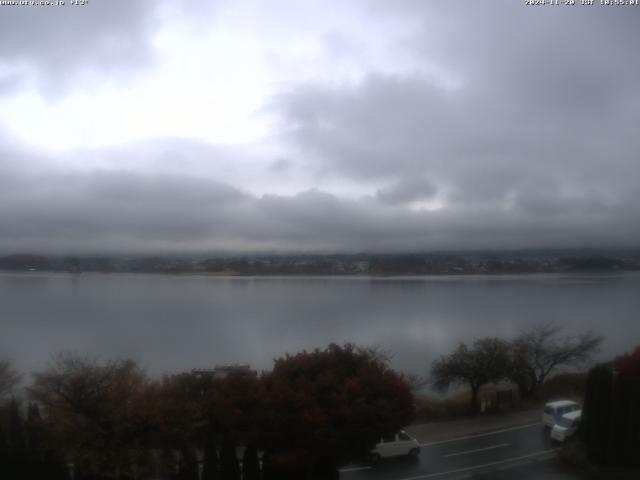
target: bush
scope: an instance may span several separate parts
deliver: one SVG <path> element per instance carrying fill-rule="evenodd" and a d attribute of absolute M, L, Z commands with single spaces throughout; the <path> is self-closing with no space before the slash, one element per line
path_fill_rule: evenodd
<path fill-rule="evenodd" d="M 572 442 L 560 448 L 557 454 L 558 461 L 565 466 L 582 470 L 591 470 L 592 468 L 588 458 L 586 446 L 581 442 Z"/>
<path fill-rule="evenodd" d="M 596 463 L 611 465 L 640 465 L 640 347 L 633 354 L 620 356 L 612 363 L 598 365 L 590 370 L 587 381 L 580 436 L 586 444 L 590 460 Z"/>
<path fill-rule="evenodd" d="M 466 389 L 444 398 L 436 398 L 432 396 L 423 395 L 416 398 L 416 403 L 415 418 L 417 422 L 426 422 L 450 419 L 460 417 L 469 416 L 476 413 L 469 408 L 471 397 L 471 392 Z M 497 404 L 497 392 L 512 388 L 514 398 L 514 405 L 519 402 L 517 390 L 508 385 L 500 384 L 492 384 L 481 387 L 478 397 L 482 406 L 484 401 L 486 406 L 483 413 L 490 413 L 499 411 L 499 407 Z"/>
<path fill-rule="evenodd" d="M 587 373 L 562 373 L 551 378 L 542 386 L 538 400 L 545 402 L 560 398 L 567 399 L 571 399 L 577 401 L 582 401 L 586 385 Z"/>

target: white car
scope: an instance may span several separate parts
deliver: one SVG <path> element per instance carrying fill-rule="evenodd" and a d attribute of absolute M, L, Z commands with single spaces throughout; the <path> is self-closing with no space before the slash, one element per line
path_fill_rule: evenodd
<path fill-rule="evenodd" d="M 574 401 L 566 400 L 561 400 L 547 403 L 544 408 L 542 418 L 542 422 L 546 428 L 551 428 L 560 421 L 560 420 L 565 414 L 576 411 L 581 410 L 580 405 Z"/>
<path fill-rule="evenodd" d="M 418 441 L 403 431 L 401 431 L 396 434 L 387 436 L 382 438 L 372 451 L 369 457 L 372 462 L 374 462 L 382 458 L 384 458 L 409 455 L 407 456 L 417 457 L 420 452 L 420 445 Z"/>
<path fill-rule="evenodd" d="M 565 442 L 574 435 L 577 431 L 581 418 L 582 410 L 576 410 L 562 416 L 556 425 L 554 425 L 551 431 L 551 439 L 560 442 Z"/>

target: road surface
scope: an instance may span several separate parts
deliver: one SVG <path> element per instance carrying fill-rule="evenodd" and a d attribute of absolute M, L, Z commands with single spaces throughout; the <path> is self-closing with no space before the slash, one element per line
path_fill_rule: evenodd
<path fill-rule="evenodd" d="M 506 476 L 508 471 L 546 470 L 545 478 L 571 479 L 579 477 L 564 473 L 555 466 L 553 448 L 548 433 L 541 423 L 535 422 L 473 435 L 421 444 L 421 454 L 415 459 L 406 458 L 384 459 L 374 465 L 352 465 L 341 470 L 340 480 L 421 480 L 463 478 L 467 477 L 488 478 L 529 478 L 525 473 L 519 473 L 516 477 Z"/>

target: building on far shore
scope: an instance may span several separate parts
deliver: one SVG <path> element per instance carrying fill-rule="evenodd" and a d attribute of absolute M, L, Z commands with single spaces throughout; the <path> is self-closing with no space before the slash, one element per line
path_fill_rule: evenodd
<path fill-rule="evenodd" d="M 217 365 L 213 368 L 192 369 L 191 374 L 199 378 L 209 377 L 215 379 L 222 379 L 226 378 L 231 374 L 242 374 L 250 372 L 250 364 L 228 363 L 230 364 L 225 364 Z"/>

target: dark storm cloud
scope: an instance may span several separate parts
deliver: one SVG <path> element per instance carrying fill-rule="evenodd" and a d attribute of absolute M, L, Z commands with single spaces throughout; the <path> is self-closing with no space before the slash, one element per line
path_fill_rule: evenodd
<path fill-rule="evenodd" d="M 437 211 L 411 211 L 398 202 L 383 203 L 376 196 L 350 200 L 318 190 L 308 190 L 295 195 L 252 195 L 221 181 L 173 173 L 140 172 L 109 169 L 72 170 L 52 166 L 40 159 L 3 151 L 0 197 L 0 252 L 30 251 L 75 253 L 82 252 L 157 252 L 270 250 L 327 251 L 388 251 L 429 249 L 546 246 L 572 246 L 584 239 L 590 245 L 628 245 L 638 238 L 640 219 L 633 203 L 637 191 L 616 200 L 593 193 L 567 195 L 552 191 L 524 190 L 514 196 L 510 205 L 498 208 L 481 203 L 459 204 Z"/>
<path fill-rule="evenodd" d="M 88 251 L 113 250 L 142 250 L 147 246 L 152 249 L 177 248 L 182 244 L 193 245 L 204 239 L 210 239 L 214 230 L 227 221 L 225 217 L 229 205 L 245 201 L 247 195 L 224 183 L 180 175 L 161 174 L 145 174 L 129 171 L 99 170 L 73 172 L 46 167 L 34 172 L 26 172 L 15 168 L 3 168 L 4 187 L 0 194 L 0 216 L 3 220 L 0 229 L 1 247 L 6 250 L 29 248 L 48 251 L 73 250 Z"/>
<path fill-rule="evenodd" d="M 640 38 L 638 9 L 607 9 L 603 7 L 534 11 L 514 2 L 488 5 L 470 2 L 440 4 L 410 1 L 396 8 L 424 22 L 409 48 L 424 62 L 437 65 L 446 74 L 438 81 L 432 73 L 415 72 L 393 75 L 370 74 L 359 84 L 340 88 L 306 84 L 276 98 L 274 104 L 284 118 L 283 137 L 297 147 L 298 154 L 313 159 L 318 175 L 343 175 L 355 180 L 395 182 L 395 186 L 378 191 L 377 198 L 393 204 L 427 197 L 436 190 L 446 207 L 433 218 L 419 220 L 439 225 L 447 224 L 452 244 L 458 243 L 456 224 L 495 233 L 496 242 L 522 242 L 525 231 L 530 243 L 573 242 L 577 244 L 607 242 L 594 225 L 617 229 L 611 237 L 621 237 L 624 230 L 627 241 L 638 243 L 637 230 L 626 224 L 640 217 L 634 194 L 640 186 L 640 137 L 635 133 L 640 123 L 640 96 L 637 87 L 640 76 L 640 57 L 632 53 Z M 423 177 L 434 185 L 419 191 Z"/>

